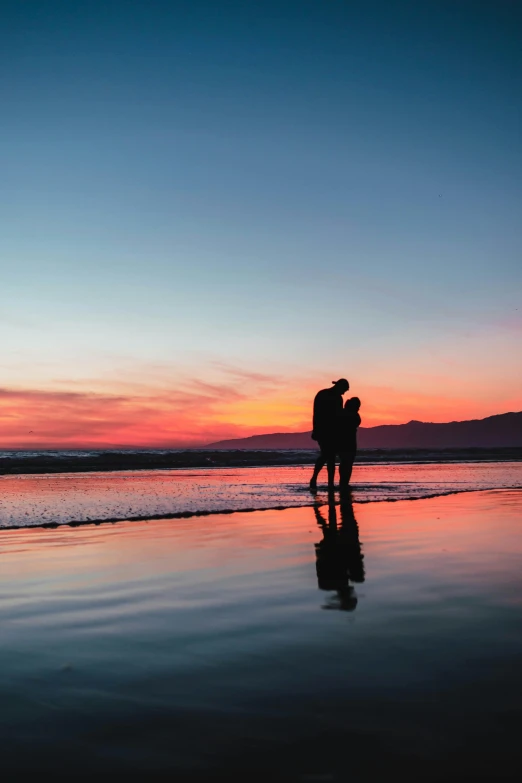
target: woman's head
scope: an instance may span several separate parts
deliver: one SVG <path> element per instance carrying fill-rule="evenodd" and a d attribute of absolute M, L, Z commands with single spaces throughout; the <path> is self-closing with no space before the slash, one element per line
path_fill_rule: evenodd
<path fill-rule="evenodd" d="M 348 399 L 345 403 L 345 409 L 356 411 L 360 410 L 361 404 L 361 400 L 357 397 L 353 397 Z"/>

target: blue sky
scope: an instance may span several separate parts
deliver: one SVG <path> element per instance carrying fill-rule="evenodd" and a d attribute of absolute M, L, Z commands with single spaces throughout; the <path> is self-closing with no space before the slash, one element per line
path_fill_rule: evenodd
<path fill-rule="evenodd" d="M 455 414 L 487 415 L 520 401 L 521 179 L 521 6 L 510 2 L 235 2 L 28 2 L 5 2 L 0 44 L 2 121 L 0 208 L 3 227 L 0 240 L 3 386 L 20 390 L 82 389 L 87 392 L 139 381 L 160 367 L 165 385 L 196 374 L 222 384 L 219 367 L 228 364 L 253 372 L 288 376 L 288 395 L 345 374 L 368 390 L 376 419 L 388 420 L 382 395 L 416 394 L 419 414 L 433 410 L 433 391 L 455 402 Z M 451 406 L 433 412 L 433 418 L 450 416 Z"/>

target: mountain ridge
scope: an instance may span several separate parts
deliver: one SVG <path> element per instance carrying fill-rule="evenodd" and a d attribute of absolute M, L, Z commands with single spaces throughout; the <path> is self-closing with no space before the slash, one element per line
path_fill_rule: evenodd
<path fill-rule="evenodd" d="M 358 431 L 358 445 L 360 449 L 369 448 L 443 448 L 504 447 L 522 446 L 522 411 L 498 414 L 481 419 L 435 423 L 412 420 L 404 424 L 392 425 L 379 425 L 372 427 L 360 427 Z M 311 431 L 294 433 L 279 432 L 262 435 L 255 435 L 244 438 L 227 439 L 208 444 L 203 448 L 224 449 L 317 449 L 317 443 L 311 439 Z"/>

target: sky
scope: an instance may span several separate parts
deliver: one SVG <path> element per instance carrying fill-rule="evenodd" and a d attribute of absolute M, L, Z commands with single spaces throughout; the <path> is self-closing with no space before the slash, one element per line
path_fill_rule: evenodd
<path fill-rule="evenodd" d="M 0 28 L 0 329 L 0 448 L 150 446 L 184 446 L 258 433 L 310 430 L 314 392 L 345 376 L 362 402 L 363 425 L 479 418 L 522 408 L 522 231 L 522 5 L 511 0 L 430 2 L 323 0 L 173 0 L 3 1 Z"/>

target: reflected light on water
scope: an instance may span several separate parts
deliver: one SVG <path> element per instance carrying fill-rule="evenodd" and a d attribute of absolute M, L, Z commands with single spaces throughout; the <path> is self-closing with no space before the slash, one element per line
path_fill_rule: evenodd
<path fill-rule="evenodd" d="M 344 780 L 347 752 L 357 780 L 375 780 L 375 775 L 424 769 L 423 778 L 440 779 L 449 754 L 460 775 L 493 764 L 502 771 L 512 765 L 521 724 L 522 683 L 518 663 L 522 654 L 521 607 L 522 539 L 520 532 L 522 492 L 492 491 L 393 503 L 358 504 L 336 497 L 337 504 L 284 510 L 49 530 L 3 531 L 0 535 L 2 566 L 0 573 L 0 688 L 3 694 L 0 748 L 5 769 L 54 772 L 79 768 L 92 772 L 177 772 L 201 774 L 268 772 L 269 759 L 276 757 L 286 780 L 319 773 Z"/>

